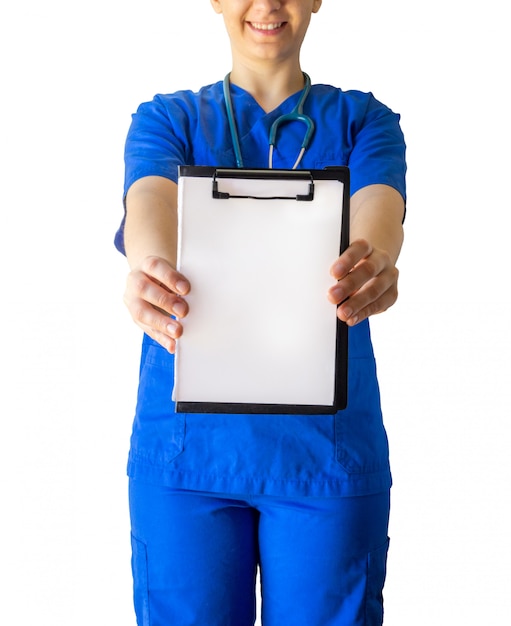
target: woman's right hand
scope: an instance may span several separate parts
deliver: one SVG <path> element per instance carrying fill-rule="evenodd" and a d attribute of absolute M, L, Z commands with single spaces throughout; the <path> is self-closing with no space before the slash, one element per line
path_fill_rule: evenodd
<path fill-rule="evenodd" d="M 124 301 L 134 321 L 146 334 L 166 348 L 169 352 L 175 353 L 176 341 L 182 334 L 182 326 L 179 320 L 188 314 L 188 305 L 183 297 L 190 291 L 190 284 L 186 278 L 174 269 L 170 263 L 161 257 L 150 256 L 143 259 L 137 267 L 132 268 L 127 278 L 124 296 Z M 178 318 L 173 320 L 172 315 Z"/>

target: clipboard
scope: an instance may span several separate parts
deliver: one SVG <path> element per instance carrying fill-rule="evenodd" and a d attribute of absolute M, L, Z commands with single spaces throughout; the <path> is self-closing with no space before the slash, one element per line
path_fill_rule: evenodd
<path fill-rule="evenodd" d="M 178 181 L 178 244 L 177 267 L 190 281 L 191 290 L 187 297 L 190 313 L 182 320 L 183 332 L 176 346 L 173 397 L 178 413 L 332 414 L 347 406 L 348 327 L 336 317 L 336 308 L 327 300 L 327 290 L 334 283 L 329 271 L 333 262 L 349 244 L 349 169 L 345 167 L 306 170 L 226 169 L 204 166 L 180 166 Z"/>

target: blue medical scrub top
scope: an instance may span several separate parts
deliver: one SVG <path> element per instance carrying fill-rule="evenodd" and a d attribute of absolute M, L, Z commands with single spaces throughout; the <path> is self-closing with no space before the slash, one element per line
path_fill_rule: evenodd
<path fill-rule="evenodd" d="M 382 417 L 375 362 L 367 320 L 349 330 L 348 407 L 334 415 L 276 415 L 176 414 L 172 394 L 174 357 L 146 335 L 143 339 L 139 387 L 128 462 L 128 474 L 134 478 L 175 488 L 235 494 L 265 494 L 279 496 L 346 496 L 370 494 L 388 489 L 391 484 L 388 443 Z M 343 165 L 350 168 L 351 194 L 369 184 L 386 184 L 395 188 L 405 197 L 405 143 L 399 123 L 399 116 L 368 93 L 345 91 L 326 85 L 313 85 L 303 110 L 315 121 L 316 131 L 300 165 L 301 169 Z M 197 91 L 182 91 L 168 95 L 157 95 L 151 102 L 143 103 L 134 114 L 127 138 L 125 153 L 125 193 L 138 178 L 151 175 L 163 176 L 177 182 L 179 164 L 236 167 L 223 96 L 222 81 Z M 231 84 L 233 105 L 245 167 L 268 167 L 268 132 L 276 117 L 291 111 L 301 95 L 293 94 L 271 113 L 266 113 L 247 91 Z M 296 122 L 280 127 L 273 163 L 275 168 L 291 168 L 299 153 L 304 131 L 303 123 Z M 116 247 L 124 253 L 123 220 L 115 238 Z"/>

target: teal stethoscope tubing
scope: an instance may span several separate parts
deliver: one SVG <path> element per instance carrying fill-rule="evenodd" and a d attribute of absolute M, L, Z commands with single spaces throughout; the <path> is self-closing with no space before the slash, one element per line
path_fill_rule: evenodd
<path fill-rule="evenodd" d="M 273 166 L 273 151 L 276 144 L 278 130 L 281 125 L 288 122 L 297 121 L 303 122 L 306 126 L 306 130 L 298 156 L 292 169 L 296 169 L 301 161 L 305 152 L 308 147 L 315 128 L 313 120 L 308 116 L 303 113 L 303 107 L 311 88 L 311 81 L 309 76 L 303 72 L 305 83 L 304 88 L 297 104 L 290 113 L 282 115 L 275 120 L 270 128 L 269 139 L 269 151 L 268 166 L 271 170 Z M 244 167 L 239 140 L 239 137 L 234 117 L 234 113 L 230 91 L 230 72 L 225 77 L 223 83 L 224 98 L 227 112 L 227 116 L 233 147 L 238 168 Z"/>

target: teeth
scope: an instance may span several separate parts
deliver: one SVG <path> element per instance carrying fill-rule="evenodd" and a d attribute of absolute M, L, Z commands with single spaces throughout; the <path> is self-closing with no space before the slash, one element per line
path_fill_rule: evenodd
<path fill-rule="evenodd" d="M 267 24 L 259 23 L 252 23 L 253 27 L 259 30 L 266 30 L 268 31 L 277 29 L 281 27 L 282 23 Z"/>

